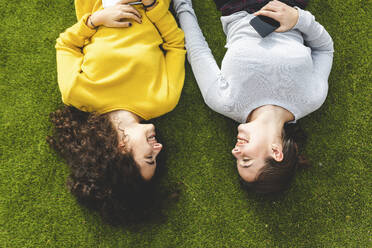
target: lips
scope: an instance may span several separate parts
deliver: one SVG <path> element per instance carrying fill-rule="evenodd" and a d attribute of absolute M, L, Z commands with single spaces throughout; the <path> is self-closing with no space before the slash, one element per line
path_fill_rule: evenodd
<path fill-rule="evenodd" d="M 249 142 L 248 139 L 246 139 L 240 136 L 237 136 L 237 142 L 235 146 L 236 148 L 236 146 L 245 144 Z"/>
<path fill-rule="evenodd" d="M 249 142 L 249 140 L 245 138 L 244 138 L 241 136 L 237 136 L 237 138 L 238 142 L 247 143 Z"/>

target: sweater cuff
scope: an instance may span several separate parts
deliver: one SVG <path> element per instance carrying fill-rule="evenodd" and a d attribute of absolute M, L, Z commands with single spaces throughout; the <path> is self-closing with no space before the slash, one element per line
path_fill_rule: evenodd
<path fill-rule="evenodd" d="M 88 13 L 87 13 L 80 19 L 78 23 L 77 34 L 79 34 L 81 36 L 89 38 L 95 34 L 96 33 L 96 29 L 93 29 L 87 26 L 87 21 L 88 17 L 92 14 Z"/>
<path fill-rule="evenodd" d="M 158 4 L 152 9 L 146 12 L 147 17 L 151 20 L 151 22 L 155 23 L 159 21 L 163 16 L 165 16 L 168 11 L 168 5 L 164 3 L 164 0 L 157 0 L 158 2 Z"/>

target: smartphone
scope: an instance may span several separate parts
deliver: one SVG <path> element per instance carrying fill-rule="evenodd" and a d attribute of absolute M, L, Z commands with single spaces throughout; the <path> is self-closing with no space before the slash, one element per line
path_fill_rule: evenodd
<path fill-rule="evenodd" d="M 140 5 L 143 3 L 140 1 L 135 1 L 137 2 L 131 2 L 127 4 L 129 5 Z"/>
<path fill-rule="evenodd" d="M 268 35 L 273 32 L 279 27 L 280 27 L 280 23 L 272 18 L 260 15 L 259 15 L 250 20 L 250 24 L 257 32 L 262 38 L 266 37 Z"/>

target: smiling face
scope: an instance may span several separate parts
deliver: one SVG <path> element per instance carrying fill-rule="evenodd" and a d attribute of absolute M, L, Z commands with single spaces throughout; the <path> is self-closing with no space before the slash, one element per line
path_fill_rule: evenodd
<path fill-rule="evenodd" d="M 278 161 L 281 161 L 282 155 L 281 145 L 276 142 L 270 129 L 266 126 L 258 122 L 251 122 L 239 125 L 238 129 L 237 142 L 232 152 L 232 153 L 237 160 L 237 168 L 239 173 L 243 180 L 248 182 L 252 182 L 256 180 L 261 170 L 265 164 L 265 160 L 269 157 L 271 157 Z"/>
<path fill-rule="evenodd" d="M 254 182 L 260 170 L 264 165 L 265 158 L 268 156 L 268 147 L 267 136 L 262 128 L 255 125 L 255 123 L 247 123 L 239 125 L 238 129 L 237 142 L 232 152 L 232 153 L 237 160 L 237 168 L 240 175 L 245 181 L 250 182 Z"/>
<path fill-rule="evenodd" d="M 153 176 L 155 172 L 156 166 L 156 158 L 162 148 L 162 144 L 158 143 L 155 137 L 155 128 L 153 124 L 143 124 L 139 123 L 125 127 L 120 127 L 119 125 L 119 130 L 124 130 L 125 134 L 125 144 L 120 142 L 119 146 L 125 147 L 125 150 L 132 152 L 134 160 L 138 164 L 141 175 L 145 180 L 150 180 Z"/>

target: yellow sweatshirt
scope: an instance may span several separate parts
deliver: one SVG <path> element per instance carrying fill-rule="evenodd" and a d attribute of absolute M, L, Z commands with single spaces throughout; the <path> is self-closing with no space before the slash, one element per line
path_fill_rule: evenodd
<path fill-rule="evenodd" d="M 108 28 L 101 25 L 97 30 L 88 28 L 86 21 L 89 15 L 102 8 L 102 0 L 76 0 L 75 4 L 78 22 L 60 35 L 56 43 L 58 80 L 63 102 L 67 105 L 71 105 L 84 111 L 103 113 L 121 109 L 131 111 L 146 120 L 160 116 L 170 111 L 177 105 L 183 85 L 185 73 L 184 66 L 185 61 L 184 34 L 178 27 L 176 21 L 168 10 L 170 0 L 159 0 L 157 6 L 149 11 L 144 11 L 143 6 L 135 6 L 142 16 L 142 25 L 132 20 L 132 27 L 126 28 Z"/>

